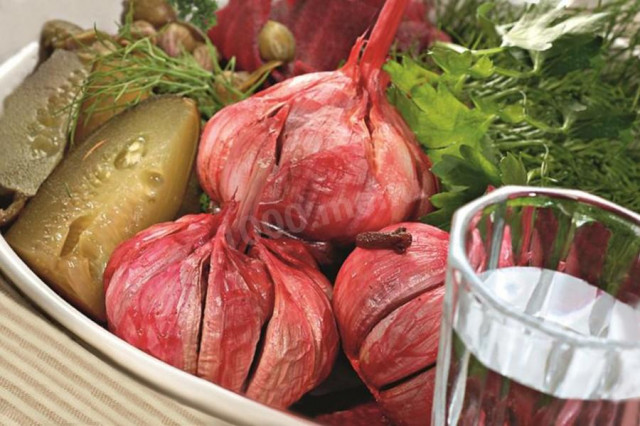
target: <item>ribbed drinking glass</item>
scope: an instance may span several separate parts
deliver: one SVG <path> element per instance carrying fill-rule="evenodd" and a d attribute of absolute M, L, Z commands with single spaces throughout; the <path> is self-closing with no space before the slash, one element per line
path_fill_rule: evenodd
<path fill-rule="evenodd" d="M 433 410 L 433 425 L 639 425 L 640 418 L 640 215 L 599 198 L 579 191 L 524 187 L 505 187 L 490 193 L 459 210 L 453 219 L 437 370 L 436 395 Z"/>

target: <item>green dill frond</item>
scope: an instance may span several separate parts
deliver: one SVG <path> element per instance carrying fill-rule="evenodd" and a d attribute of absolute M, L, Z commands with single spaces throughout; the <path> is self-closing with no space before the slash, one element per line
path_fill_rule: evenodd
<path fill-rule="evenodd" d="M 433 170 L 443 183 L 443 192 L 433 197 L 432 202 L 439 209 L 430 220 L 444 227 L 457 207 L 483 194 L 487 185 L 508 184 L 526 179 L 526 184 L 575 188 L 597 194 L 636 211 L 640 211 L 640 119 L 638 106 L 640 101 L 640 29 L 637 17 L 640 12 L 640 0 L 618 0 L 603 2 L 591 10 L 575 7 L 561 10 L 555 0 L 541 0 L 540 4 L 517 8 L 508 2 L 488 3 L 477 0 L 455 0 L 439 4 L 438 11 L 440 26 L 452 36 L 454 44 L 437 44 L 419 58 L 401 57 L 387 65 L 393 84 L 389 95 L 433 160 Z"/>
<path fill-rule="evenodd" d="M 185 52 L 177 57 L 172 57 L 155 45 L 152 38 L 135 39 L 130 32 L 130 19 L 126 19 L 115 42 L 110 38 L 104 40 L 105 45 L 111 50 L 108 54 L 95 55 L 92 66 L 93 70 L 83 85 L 81 93 L 68 108 L 72 115 L 70 132 L 73 139 L 81 115 L 86 122 L 96 113 L 117 109 L 132 107 L 148 96 L 169 94 L 187 97 L 195 100 L 203 120 L 207 120 L 220 109 L 247 97 L 260 87 L 272 69 L 281 64 L 276 62 L 268 63 L 249 76 L 244 83 L 239 84 L 234 73 L 235 61 L 231 59 L 223 69 L 214 59 L 214 68 L 212 72 L 203 68 L 192 54 Z M 209 41 L 204 40 L 212 58 L 217 56 L 214 46 Z M 125 98 L 127 102 L 118 102 Z"/>

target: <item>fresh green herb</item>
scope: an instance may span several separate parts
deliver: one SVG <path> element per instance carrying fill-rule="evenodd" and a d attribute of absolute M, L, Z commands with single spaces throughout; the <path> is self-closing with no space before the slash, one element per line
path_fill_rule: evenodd
<path fill-rule="evenodd" d="M 202 212 L 211 212 L 211 200 L 209 196 L 205 193 L 203 192 L 200 196 L 199 201 L 200 203 L 200 207 Z"/>
<path fill-rule="evenodd" d="M 215 13 L 218 8 L 216 0 L 169 0 L 169 2 L 176 10 L 180 19 L 184 21 L 187 21 L 206 32 L 210 28 L 216 24 L 216 17 Z"/>
<path fill-rule="evenodd" d="M 135 93 L 139 94 L 124 105 L 126 107 L 134 106 L 142 100 L 145 94 L 170 94 L 188 97 L 196 101 L 203 120 L 207 120 L 216 112 L 227 105 L 234 103 L 247 97 L 261 86 L 271 70 L 280 63 L 268 63 L 250 76 L 240 85 L 236 79 L 233 60 L 228 62 L 225 68 L 221 68 L 215 60 L 213 72 L 205 70 L 191 53 L 185 52 L 178 57 L 172 57 L 155 45 L 150 38 L 135 39 L 131 34 L 130 27 L 131 21 L 128 17 L 119 33 L 117 44 L 109 38 L 102 41 L 109 48 L 110 53 L 96 56 L 93 71 L 85 82 L 81 94 L 68 109 L 72 112 L 71 133 L 73 138 L 81 111 L 87 122 L 94 113 L 123 107 L 118 101 L 126 94 Z M 215 49 L 210 42 L 206 41 L 212 58 L 216 58 Z M 101 65 L 96 69 L 95 64 Z"/>
<path fill-rule="evenodd" d="M 442 193 L 433 197 L 432 202 L 439 210 L 426 218 L 430 222 L 446 228 L 454 211 L 463 204 L 483 194 L 489 186 L 516 184 L 572 187 L 592 192 L 640 212 L 640 146 L 633 142 L 640 138 L 638 60 L 632 53 L 640 44 L 640 32 L 634 26 L 634 18 L 640 11 L 640 0 L 610 2 L 591 11 L 561 8 L 556 2 L 545 0 L 519 11 L 512 6 L 494 5 L 473 0 L 451 2 L 451 9 L 440 10 L 444 29 L 450 28 L 457 43 L 440 43 L 418 58 L 401 57 L 386 66 L 393 83 L 389 95 L 432 159 L 434 172 L 442 181 Z M 496 16 L 509 19 L 519 14 L 520 18 L 510 24 L 496 25 L 492 21 Z M 457 12 L 476 7 L 473 23 Z"/>
<path fill-rule="evenodd" d="M 158 94 L 174 94 L 192 98 L 197 101 L 199 109 L 203 115 L 209 117 L 231 101 L 223 96 L 228 95 L 235 100 L 243 98 L 245 94 L 234 88 L 228 78 L 222 78 L 226 74 L 230 74 L 234 68 L 231 62 L 224 70 L 218 67 L 212 72 L 205 70 L 192 55 L 186 52 L 178 57 L 172 57 L 159 48 L 148 37 L 138 40 L 133 40 L 109 54 L 96 59 L 107 71 L 98 71 L 91 74 L 87 83 L 94 97 L 111 96 L 118 100 L 124 93 L 135 90 L 143 92 L 148 90 Z M 213 46 L 209 45 L 213 52 Z"/>

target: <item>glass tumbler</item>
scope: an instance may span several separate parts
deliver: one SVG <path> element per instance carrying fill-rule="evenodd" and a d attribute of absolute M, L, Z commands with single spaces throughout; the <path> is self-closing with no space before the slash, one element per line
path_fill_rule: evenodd
<path fill-rule="evenodd" d="M 599 198 L 579 191 L 525 187 L 505 187 L 492 192 L 460 209 L 455 216 L 452 225 L 432 422 L 436 425 L 640 425 L 640 215 Z"/>

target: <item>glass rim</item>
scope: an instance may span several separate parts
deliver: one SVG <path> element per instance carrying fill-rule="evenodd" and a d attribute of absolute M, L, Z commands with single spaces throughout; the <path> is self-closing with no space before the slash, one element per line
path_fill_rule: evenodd
<path fill-rule="evenodd" d="M 469 226 L 476 214 L 485 208 L 504 201 L 521 198 L 531 198 L 539 196 L 568 200 L 584 203 L 609 212 L 640 226 L 640 214 L 634 212 L 612 202 L 586 192 L 572 189 L 538 187 L 528 186 L 506 186 L 495 190 L 465 205 L 457 210 L 453 216 L 450 237 L 448 264 L 462 273 L 472 292 L 486 305 L 503 315 L 526 325 L 537 329 L 555 339 L 562 340 L 577 346 L 592 348 L 605 349 L 613 346 L 626 349 L 640 349 L 640 339 L 636 342 L 609 340 L 605 338 L 575 334 L 561 331 L 545 322 L 535 317 L 516 310 L 498 300 L 487 289 L 478 275 L 472 267 L 466 252 L 466 237 Z"/>

